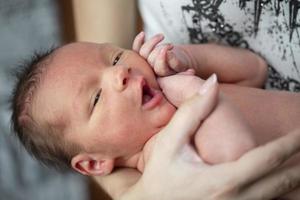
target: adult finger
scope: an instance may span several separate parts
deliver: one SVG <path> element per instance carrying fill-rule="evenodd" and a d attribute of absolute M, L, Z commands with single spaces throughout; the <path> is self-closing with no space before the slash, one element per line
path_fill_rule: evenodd
<path fill-rule="evenodd" d="M 293 191 L 295 189 L 300 186 L 300 165 L 295 166 L 275 171 L 269 175 L 265 177 L 260 179 L 260 181 L 256 182 L 252 185 L 247 187 L 246 191 L 241 192 L 240 199 L 253 199 L 260 200 L 271 199 L 279 197 L 284 195 L 289 192 Z"/>
<path fill-rule="evenodd" d="M 139 33 L 135 38 L 133 42 L 132 49 L 137 52 L 139 52 L 141 48 L 144 43 L 145 38 L 145 34 L 143 31 Z"/>
<path fill-rule="evenodd" d="M 216 104 L 218 95 L 218 88 L 217 79 L 214 73 L 201 87 L 199 93 L 190 99 L 183 103 L 179 108 L 173 117 L 170 122 L 161 132 L 160 137 L 166 137 L 160 141 L 164 140 L 172 142 L 172 149 L 175 151 L 179 150 L 181 147 L 189 142 L 191 136 L 195 133 L 196 129 L 199 125 L 208 115 L 212 111 Z"/>
<path fill-rule="evenodd" d="M 250 151 L 241 157 L 236 163 L 234 167 L 236 169 L 240 169 L 234 171 L 235 177 L 236 180 L 240 180 L 239 185 L 245 185 L 256 181 L 265 175 L 266 175 L 280 166 L 287 160 L 294 155 L 300 151 L 300 130 L 297 130 L 283 137 Z"/>

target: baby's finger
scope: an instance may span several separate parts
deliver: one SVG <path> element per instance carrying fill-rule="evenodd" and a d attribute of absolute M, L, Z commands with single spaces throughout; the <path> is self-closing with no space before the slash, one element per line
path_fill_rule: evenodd
<path fill-rule="evenodd" d="M 167 61 L 167 52 L 173 48 L 173 46 L 171 45 L 165 45 L 160 51 L 157 57 L 153 66 L 155 73 L 159 76 L 168 76 L 176 73 L 174 71 L 168 66 Z"/>
<path fill-rule="evenodd" d="M 139 33 L 135 38 L 133 42 L 132 49 L 137 52 L 139 52 L 141 48 L 141 47 L 144 43 L 145 38 L 145 34 L 143 31 Z"/>
<path fill-rule="evenodd" d="M 300 130 L 296 131 L 288 134 L 288 135 L 271 142 L 265 145 L 250 151 L 241 157 L 236 163 L 235 169 L 240 169 L 234 171 L 235 177 L 236 175 L 236 180 L 240 180 L 239 185 L 245 185 L 257 180 L 271 172 L 279 167 L 287 160 L 300 151 Z"/>
<path fill-rule="evenodd" d="M 177 73 L 179 75 L 195 75 L 195 70 L 190 68 L 185 71 Z"/>
<path fill-rule="evenodd" d="M 158 58 L 160 52 L 163 47 L 164 46 L 158 46 L 156 47 L 155 47 L 148 57 L 147 60 L 149 64 L 150 64 L 153 69 L 155 64 L 155 63 Z"/>
<path fill-rule="evenodd" d="M 158 35 L 153 36 L 150 40 L 146 41 L 141 47 L 139 51 L 139 54 L 142 56 L 146 59 L 147 59 L 149 55 L 156 45 L 161 42 L 164 38 L 165 37 L 161 34 L 156 34 Z"/>
<path fill-rule="evenodd" d="M 289 192 L 293 191 L 295 189 L 300 186 L 300 166 L 298 165 L 297 165 L 290 168 L 281 169 L 280 171 L 277 171 L 263 178 L 258 182 L 256 182 L 252 185 L 247 187 L 246 191 L 242 191 L 240 199 L 253 199 L 260 200 L 271 199 L 279 197 L 284 195 Z"/>
<path fill-rule="evenodd" d="M 170 147 L 173 152 L 169 152 L 172 154 L 175 153 L 179 150 L 185 145 L 189 143 L 191 136 L 195 133 L 196 129 L 199 125 L 208 115 L 212 111 L 215 106 L 218 99 L 218 87 L 216 75 L 214 73 L 201 87 L 199 93 L 192 98 L 183 103 L 179 108 L 173 117 L 170 122 L 163 130 L 160 135 L 160 137 L 164 137 L 159 141 L 167 141 L 172 143 L 171 147 Z"/>

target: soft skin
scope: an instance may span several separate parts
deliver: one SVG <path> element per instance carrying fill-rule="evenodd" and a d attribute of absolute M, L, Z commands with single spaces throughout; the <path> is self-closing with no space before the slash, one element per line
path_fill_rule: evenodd
<path fill-rule="evenodd" d="M 269 141 L 273 140 L 278 137 L 295 129 L 295 121 L 300 118 L 300 111 L 294 108 L 300 107 L 299 94 L 284 92 L 270 92 L 259 89 L 238 87 L 226 85 L 222 89 L 228 94 L 220 95 L 216 106 L 203 122 L 194 135 L 191 135 L 189 141 L 193 141 L 200 157 L 207 163 L 215 164 L 238 160 L 248 151 L 258 145 L 262 145 Z M 196 94 L 203 85 L 204 81 L 188 72 L 161 78 L 158 81 L 166 97 L 178 108 L 187 99 Z M 141 171 L 145 170 L 143 164 L 147 166 L 157 139 L 159 135 L 159 133 L 150 139 L 145 146 L 141 159 L 137 167 Z M 300 190 L 296 190 L 284 196 L 289 199 L 297 199 L 300 195 Z M 285 164 L 288 166 L 294 165 L 299 163 L 299 155 L 298 155 Z M 287 119 L 288 115 L 293 117 L 294 121 L 287 123 L 281 120 Z M 242 105 L 242 110 L 247 120 L 244 117 L 236 107 Z M 282 103 L 280 111 L 274 110 L 274 106 L 278 107 Z M 235 105 L 230 102 L 237 99 L 239 103 Z M 261 101 L 261 107 L 252 107 Z M 266 102 L 268 98 L 272 100 L 272 104 Z M 272 116 L 271 120 L 266 120 L 266 116 Z M 247 121 L 252 125 L 253 129 L 249 128 Z M 265 119 L 265 124 L 261 124 L 261 119 Z M 246 97 L 248 101 L 241 101 Z M 268 134 L 267 130 L 271 130 L 271 134 Z M 282 123 L 276 124 L 277 121 L 282 121 Z M 231 93 L 231 98 L 226 97 Z M 282 106 L 285 104 L 289 106 Z"/>
<path fill-rule="evenodd" d="M 123 49 L 106 44 L 76 43 L 68 45 L 56 50 L 43 76 L 32 103 L 33 116 L 37 123 L 44 123 L 46 119 L 50 124 L 60 122 L 65 128 L 63 134 L 66 142 L 71 141 L 81 145 L 83 150 L 72 158 L 72 167 L 84 175 L 105 175 L 110 173 L 114 167 L 122 166 L 137 167 L 141 152 L 145 144 L 152 136 L 156 134 L 169 122 L 175 111 L 175 107 L 168 102 L 161 94 L 153 72 L 147 62 L 135 52 Z M 220 86 L 222 91 L 240 109 L 254 130 L 255 134 L 255 141 L 260 145 L 281 136 L 294 130 L 300 116 L 299 110 L 295 109 L 300 107 L 299 95 L 285 92 L 275 92 L 224 84 Z M 147 106 L 143 104 L 142 86 L 144 81 L 157 93 L 160 100 Z"/>
<path fill-rule="evenodd" d="M 82 150 L 72 159 L 72 167 L 84 175 L 104 175 L 110 173 L 117 166 L 137 167 L 142 157 L 141 154 L 144 146 L 151 137 L 156 134 L 169 122 L 175 111 L 175 107 L 166 100 L 159 89 L 157 81 L 149 64 L 140 55 L 133 51 L 122 49 L 108 44 L 74 43 L 56 50 L 50 63 L 41 79 L 40 85 L 33 100 L 33 116 L 37 123 L 43 123 L 47 121 L 51 124 L 61 123 L 65 128 L 63 134 L 66 142 L 71 141 L 82 146 Z M 295 122 L 284 120 L 290 117 L 295 120 L 300 118 L 299 111 L 293 108 L 299 107 L 299 95 L 281 92 L 273 92 L 224 84 L 220 87 L 227 96 L 241 111 L 254 130 L 254 140 L 260 145 L 291 131 L 295 126 Z M 208 149 L 197 147 L 208 159 L 211 152 L 218 152 L 214 147 L 216 143 L 210 143 L 208 139 L 199 139 L 199 143 Z M 143 86 L 145 82 L 155 92 L 156 100 L 143 105 Z M 213 133 L 211 137 L 219 139 L 219 135 Z M 211 164 L 219 161 L 217 159 L 225 159 L 220 157 L 215 160 L 211 160 Z M 250 149 L 247 147 L 236 153 L 244 152 Z M 217 150 L 221 151 L 228 147 L 224 145 Z M 261 105 L 263 112 L 256 106 Z M 216 128 L 212 123 L 209 127 Z M 228 140 L 231 144 L 235 140 Z M 234 145 L 228 145 L 232 147 L 239 147 Z M 273 110 L 276 106 L 279 110 Z M 239 157 L 234 154 L 234 158 Z"/>
<path fill-rule="evenodd" d="M 194 143 L 197 150 L 203 160 L 208 163 L 213 164 L 221 163 L 236 160 L 247 151 L 253 148 L 257 145 L 254 139 L 254 134 L 248 123 L 246 121 L 244 117 L 236 107 L 227 99 L 225 95 L 219 94 L 218 103 L 216 107 L 206 120 L 202 123 L 194 137 Z M 193 75 L 191 71 L 187 71 L 187 72 L 158 79 L 163 92 L 166 96 L 168 100 L 178 107 L 186 100 L 196 94 L 202 86 L 204 81 L 198 77 Z M 214 74 L 211 78 L 216 78 Z"/>
<path fill-rule="evenodd" d="M 166 127 L 160 131 L 153 145 L 153 149 L 146 167 L 142 175 L 133 169 L 125 168 L 120 169 L 109 175 L 102 177 L 95 177 L 98 182 L 104 185 L 105 190 L 113 195 L 113 199 L 131 200 L 136 199 L 173 199 L 199 199 L 199 197 L 206 199 L 219 199 L 230 200 L 253 199 L 259 200 L 272 199 L 280 196 L 296 188 L 300 184 L 299 165 L 282 171 L 282 166 L 288 158 L 300 151 L 300 134 L 299 130 L 289 134 L 285 137 L 250 151 L 237 160 L 219 165 L 210 166 L 202 162 L 190 145 L 190 139 L 199 125 L 213 109 L 215 100 L 217 96 L 216 87 L 215 83 L 205 94 L 199 95 L 199 93 L 192 98 L 182 104 Z"/>
<path fill-rule="evenodd" d="M 292 155 L 286 156 L 292 147 L 299 149 L 299 144 L 296 148 L 296 143 L 300 144 L 300 137 L 294 137 L 290 134 L 285 137 L 290 138 L 283 143 L 279 140 L 274 141 L 271 149 L 269 145 L 252 150 L 240 160 L 220 165 L 203 167 L 196 163 L 188 162 L 182 155 L 182 149 L 174 151 L 183 140 L 178 141 L 176 135 L 193 132 L 189 129 L 179 126 L 179 122 L 189 122 L 192 115 L 200 113 L 195 111 L 195 107 L 189 101 L 188 106 L 193 112 L 185 112 L 177 113 L 177 120 L 173 120 L 169 125 L 168 129 L 162 131 L 165 135 L 163 143 L 169 144 L 164 146 L 157 145 L 153 156 L 152 163 L 148 165 L 148 170 L 144 172 L 142 177 L 137 184 L 143 186 L 138 188 L 133 187 L 128 190 L 128 184 L 125 184 L 127 187 L 122 187 L 122 183 L 132 179 L 132 170 L 125 174 L 126 168 L 103 177 L 97 177 L 98 180 L 115 199 L 127 199 L 131 200 L 138 199 L 162 199 L 162 195 L 167 199 L 199 199 L 200 196 L 203 199 L 221 198 L 225 200 L 255 199 L 257 200 L 268 199 L 272 199 L 293 189 L 287 185 L 293 186 L 299 179 L 299 169 L 300 167 L 283 171 L 274 170 L 275 166 L 274 161 L 278 160 L 283 161 Z M 78 39 L 88 41 L 102 41 L 107 40 L 107 36 L 116 43 L 126 44 L 129 48 L 135 35 L 135 21 L 134 19 L 136 12 L 135 5 L 136 1 L 119 1 L 103 0 L 99 1 L 93 0 L 87 5 L 84 1 L 76 0 L 74 3 L 74 11 Z M 107 23 L 109 18 L 114 20 L 109 26 L 99 26 L 99 22 Z M 255 107 L 251 113 L 256 113 L 260 109 Z M 235 97 L 232 98 L 244 101 L 242 97 Z M 110 17 L 112 13 L 117 13 L 114 17 Z M 272 130 L 263 134 L 272 134 Z M 171 157 L 169 152 L 175 152 Z M 113 12 L 106 12 L 110 8 Z M 125 30 L 124 27 L 132 27 Z M 234 92 L 239 89 L 231 89 Z M 181 170 L 186 167 L 189 170 Z M 116 194 L 122 194 L 122 198 Z M 270 107 L 275 106 L 272 102 Z M 192 188 L 190 180 L 194 180 L 192 183 Z M 202 102 L 201 98 L 197 103 Z M 271 115 L 266 114 L 266 118 Z M 171 147 L 166 150 L 166 146 Z M 252 119 L 250 116 L 246 119 Z M 126 34 L 129 30 L 130 34 Z M 289 173 L 292 171 L 296 173 Z"/>
<path fill-rule="evenodd" d="M 227 162 L 235 160 L 248 151 L 257 145 L 255 140 L 253 131 L 240 112 L 224 95 L 218 94 L 216 106 L 213 110 L 203 122 L 196 133 L 191 139 L 193 145 L 199 155 L 206 163 L 215 164 Z M 178 107 L 186 100 L 190 98 L 194 95 L 203 87 L 211 82 L 216 82 L 216 75 L 212 75 L 206 82 L 198 77 L 193 75 L 193 70 L 188 70 L 188 71 L 167 77 L 159 78 L 158 81 L 164 94 L 171 103 Z M 149 139 L 140 155 L 137 167 L 140 171 L 144 171 L 145 164 L 147 164 L 148 158 L 152 151 L 153 145 L 156 139 L 157 134 Z"/>
<path fill-rule="evenodd" d="M 76 43 L 64 46 L 55 52 L 53 58 L 42 79 L 33 102 L 33 116 L 38 123 L 63 121 L 65 127 L 64 140 L 75 142 L 83 147 L 82 151 L 72 159 L 72 167 L 84 174 L 92 174 L 103 175 L 111 172 L 112 167 L 120 165 L 129 158 L 134 160 L 135 154 L 141 151 L 146 141 L 155 134 L 168 122 L 175 111 L 174 106 L 169 103 L 161 93 L 153 73 L 148 63 L 135 52 L 119 48 L 108 44 Z M 150 105 L 142 105 L 142 84 L 145 80 L 150 87 L 157 92 L 158 100 Z"/>

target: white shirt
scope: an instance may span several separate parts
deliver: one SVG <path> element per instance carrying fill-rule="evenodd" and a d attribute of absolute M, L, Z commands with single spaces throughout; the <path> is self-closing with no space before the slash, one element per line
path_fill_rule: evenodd
<path fill-rule="evenodd" d="M 149 37 L 157 33 L 163 33 L 166 37 L 165 41 L 177 44 L 192 43 L 218 42 L 229 45 L 248 48 L 263 56 L 269 64 L 269 78 L 267 86 L 269 88 L 280 89 L 294 91 L 300 91 L 300 1 L 292 1 L 264 0 L 265 3 L 257 4 L 258 0 L 201 0 L 139 0 L 139 6 L 144 22 L 146 35 Z"/>

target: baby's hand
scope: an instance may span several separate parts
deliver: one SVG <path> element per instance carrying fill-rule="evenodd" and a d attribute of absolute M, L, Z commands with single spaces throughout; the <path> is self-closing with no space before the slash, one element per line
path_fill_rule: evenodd
<path fill-rule="evenodd" d="M 136 36 L 134 40 L 132 48 L 143 57 L 144 57 L 153 68 L 155 73 L 159 76 L 168 76 L 180 72 L 187 70 L 190 66 L 189 65 L 189 58 L 187 54 L 184 50 L 177 46 L 173 46 L 172 44 L 159 44 L 164 38 L 163 34 L 158 34 L 153 37 L 147 41 L 144 41 L 145 37 L 144 31 Z"/>
<path fill-rule="evenodd" d="M 174 75 L 163 77 L 157 79 L 160 86 L 163 92 L 166 97 L 171 103 L 177 107 L 178 107 L 186 100 L 195 94 L 200 88 L 204 81 L 198 77 L 194 75 L 194 71 L 191 69 L 188 70 Z"/>

